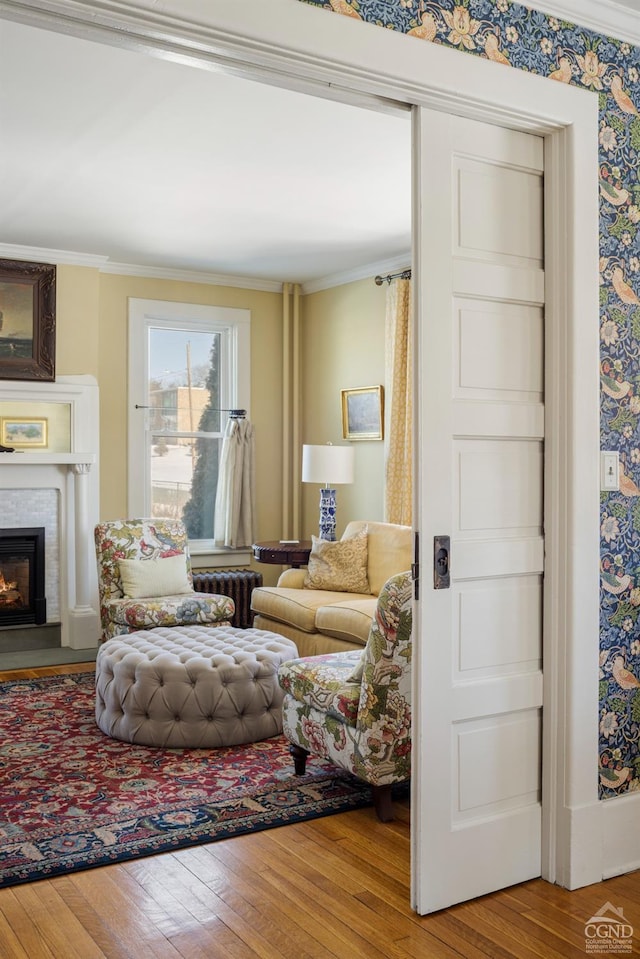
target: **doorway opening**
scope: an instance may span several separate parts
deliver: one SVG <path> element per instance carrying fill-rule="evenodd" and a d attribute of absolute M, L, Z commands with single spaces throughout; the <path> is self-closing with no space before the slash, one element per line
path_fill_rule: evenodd
<path fill-rule="evenodd" d="M 417 103 L 547 136 L 547 224 L 549 275 L 548 393 L 552 408 L 553 429 L 546 443 L 551 511 L 547 540 L 547 573 L 551 577 L 550 602 L 546 604 L 545 699 L 545 763 L 549 765 L 544 801 L 550 818 L 543 835 L 543 875 L 570 887 L 599 879 L 602 853 L 591 840 L 598 816 L 595 768 L 597 753 L 597 672 L 598 604 L 598 436 L 597 241 L 597 102 L 582 91 L 546 82 L 517 70 L 511 70 L 506 85 L 504 69 L 427 44 L 403 42 L 380 31 L 362 29 L 354 59 L 335 55 L 345 40 L 339 18 L 326 18 L 312 43 L 296 29 L 296 24 L 260 18 L 260 54 L 244 41 L 247 10 L 240 11 L 225 8 L 224 27 L 190 25 L 188 35 L 176 14 L 172 36 L 173 50 L 183 48 L 185 55 L 209 65 L 219 40 L 227 56 L 233 48 L 235 69 L 244 64 L 251 77 L 263 72 L 268 81 L 297 87 L 313 85 L 319 76 L 339 90 Z M 429 795 L 429 752 L 421 748 L 430 731 L 422 723 L 424 702 L 418 685 L 414 705 L 417 715 L 416 792 L 428 816 L 449 813 L 435 807 Z M 139 21 L 127 36 L 116 16 L 106 15 L 96 34 L 109 42 L 137 42 L 142 35 L 151 50 L 157 47 L 154 30 L 141 11 Z M 414 864 L 427 863 L 437 872 L 437 863 L 419 830 L 414 830 Z M 422 897 L 421 876 L 415 871 L 413 900 L 419 911 L 427 911 Z M 385 62 L 385 77 L 380 78 L 379 63 Z M 194 49 L 194 35 L 201 41 L 199 52 Z"/>

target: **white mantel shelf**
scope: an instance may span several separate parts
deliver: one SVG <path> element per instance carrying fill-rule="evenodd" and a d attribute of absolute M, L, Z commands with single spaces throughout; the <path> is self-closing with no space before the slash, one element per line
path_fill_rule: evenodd
<path fill-rule="evenodd" d="M 96 460 L 96 453 L 41 452 L 27 452 L 17 451 L 12 453 L 0 453 L 0 465 L 16 465 L 20 466 L 31 465 L 41 465 L 46 466 L 65 465 L 70 466 L 82 464 L 94 464 Z"/>

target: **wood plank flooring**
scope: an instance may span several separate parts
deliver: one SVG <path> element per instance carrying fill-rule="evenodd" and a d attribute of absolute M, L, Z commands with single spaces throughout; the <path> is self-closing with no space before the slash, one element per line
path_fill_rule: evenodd
<path fill-rule="evenodd" d="M 408 803 L 397 807 L 397 819 L 381 825 L 369 808 L 179 851 L 0 890 L 0 959 L 571 959 L 586 956 L 584 923 L 607 901 L 623 909 L 627 921 L 635 928 L 633 955 L 640 955 L 640 871 L 571 892 L 537 879 L 423 918 L 414 914 L 409 903 L 410 835 Z M 93 663 L 0 673 L 0 680 L 93 669 Z"/>

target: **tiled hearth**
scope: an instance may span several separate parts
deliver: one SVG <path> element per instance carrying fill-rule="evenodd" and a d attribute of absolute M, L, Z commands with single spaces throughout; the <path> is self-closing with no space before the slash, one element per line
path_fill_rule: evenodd
<path fill-rule="evenodd" d="M 47 404 L 63 403 L 71 406 L 70 451 L 29 451 L 0 454 L 0 501 L 2 505 L 2 528 L 45 527 L 45 569 L 46 623 L 60 623 L 62 646 L 80 649 L 96 646 L 99 634 L 98 600 L 95 558 L 93 548 L 93 528 L 98 520 L 99 500 L 98 445 L 99 429 L 97 385 L 91 376 L 61 377 L 54 383 L 0 382 L 0 401 L 15 403 L 25 402 L 42 404 L 43 416 L 47 416 Z"/>

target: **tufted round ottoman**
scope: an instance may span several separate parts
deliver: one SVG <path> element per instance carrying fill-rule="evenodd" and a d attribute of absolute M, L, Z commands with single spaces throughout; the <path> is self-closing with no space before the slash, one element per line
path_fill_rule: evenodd
<path fill-rule="evenodd" d="M 213 748 L 256 741 L 282 733 L 282 693 L 277 680 L 278 665 L 297 656 L 296 644 L 281 636 L 264 630 L 223 627 L 184 626 L 152 629 L 110 639 L 99 648 L 96 663 L 96 721 L 100 729 L 111 738 L 148 746 Z"/>

